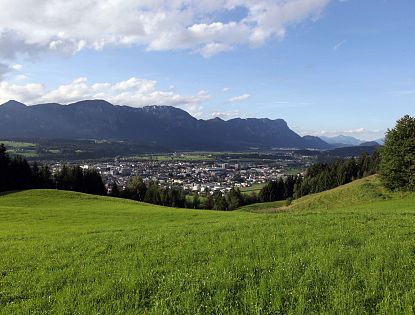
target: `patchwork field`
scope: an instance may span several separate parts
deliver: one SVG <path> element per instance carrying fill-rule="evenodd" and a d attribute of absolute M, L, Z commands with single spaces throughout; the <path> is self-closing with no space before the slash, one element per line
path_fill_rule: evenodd
<path fill-rule="evenodd" d="M 392 194 L 383 190 L 375 176 L 320 194 L 306 197 L 276 211 L 277 204 L 244 211 L 224 212 L 172 209 L 124 200 L 51 190 L 36 190 L 0 195 L 0 314 L 24 313 L 98 313 L 103 314 L 126 313 L 172 313 L 203 314 L 244 313 L 249 314 L 308 313 L 350 313 L 355 314 L 376 313 L 415 313 L 415 194 Z"/>
<path fill-rule="evenodd" d="M 0 143 L 4 144 L 7 149 L 9 154 L 16 154 L 26 157 L 24 158 L 29 158 L 38 157 L 38 154 L 36 150 L 36 144 L 31 142 L 14 141 L 0 140 Z"/>

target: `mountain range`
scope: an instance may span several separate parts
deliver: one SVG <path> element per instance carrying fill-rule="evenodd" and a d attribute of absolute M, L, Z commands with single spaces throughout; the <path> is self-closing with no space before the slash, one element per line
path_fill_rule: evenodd
<path fill-rule="evenodd" d="M 384 144 L 384 140 L 383 139 L 379 139 L 371 141 L 366 141 L 355 138 L 351 136 L 338 135 L 333 137 L 322 136 L 318 137 L 333 147 L 337 148 L 348 147 L 358 146 L 362 146 L 366 147 L 383 145 Z"/>
<path fill-rule="evenodd" d="M 336 146 L 355 146 L 359 145 L 365 141 L 363 141 L 358 139 L 351 136 L 338 135 L 338 136 L 329 137 L 325 136 L 318 137 L 329 144 Z"/>
<path fill-rule="evenodd" d="M 262 149 L 271 148 L 303 148 L 326 149 L 332 147 L 318 137 L 308 136 L 302 137 L 290 129 L 285 121 L 281 119 L 253 118 L 244 119 L 238 118 L 225 121 L 219 118 L 205 120 L 197 119 L 182 109 L 170 106 L 147 106 L 140 108 L 125 106 L 114 105 L 103 100 L 87 100 L 65 105 L 51 103 L 28 106 L 16 101 L 9 101 L 0 106 L 0 138 L 78 139 L 104 139 L 149 144 L 176 150 L 230 150 L 256 148 Z"/>

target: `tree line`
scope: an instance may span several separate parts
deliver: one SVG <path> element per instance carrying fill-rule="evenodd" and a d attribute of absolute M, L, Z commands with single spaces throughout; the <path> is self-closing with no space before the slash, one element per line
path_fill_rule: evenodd
<path fill-rule="evenodd" d="M 353 158 L 344 160 L 340 159 L 330 163 L 317 163 L 308 168 L 305 176 L 287 176 L 279 178 L 266 184 L 258 193 L 244 194 L 236 187 L 232 187 L 227 193 L 215 192 L 207 192 L 206 196 L 187 194 L 182 188 L 174 187 L 163 187 L 155 181 L 144 183 L 143 179 L 137 176 L 131 177 L 124 188 L 119 188 L 115 182 L 111 186 L 111 196 L 125 198 L 160 205 L 181 208 L 222 210 L 230 211 L 245 205 L 261 202 L 267 202 L 291 199 L 331 189 L 377 172 L 379 164 L 379 156 L 377 152 L 371 156 L 364 154 L 357 159 Z M 83 169 L 79 166 L 69 166 L 65 165 L 53 175 L 47 165 L 40 166 L 35 162 L 31 167 L 26 160 L 19 156 L 11 158 L 7 153 L 4 145 L 0 145 L 0 192 L 5 191 L 44 188 L 52 188 L 82 192 L 91 194 L 106 195 L 106 188 L 99 173 L 95 170 Z"/>
<path fill-rule="evenodd" d="M 380 158 L 378 151 L 371 155 L 364 153 L 358 158 L 340 159 L 330 162 L 314 164 L 307 169 L 305 176 L 300 175 L 279 177 L 279 178 L 266 184 L 258 193 L 254 193 L 247 195 L 242 194 L 238 188 L 233 188 L 227 193 L 223 195 L 219 193 L 208 195 L 207 200 L 204 206 L 205 209 L 228 210 L 232 210 L 248 204 L 286 200 L 289 204 L 292 199 L 296 199 L 309 194 L 316 193 L 331 189 L 349 183 L 354 180 L 359 179 L 377 173 L 379 168 Z"/>
<path fill-rule="evenodd" d="M 281 180 L 269 183 L 257 194 L 242 194 L 240 189 L 235 187 L 225 194 L 219 192 L 209 193 L 205 196 L 186 194 L 182 188 L 174 187 L 162 187 L 154 180 L 146 184 L 140 177 L 134 176 L 128 182 L 125 188 L 118 187 L 114 182 L 111 186 L 111 196 L 130 199 L 160 205 L 172 207 L 198 209 L 233 210 L 248 204 L 285 199 L 292 196 L 293 181 L 290 177 L 287 181 Z M 99 173 L 95 170 L 83 169 L 79 166 L 71 166 L 63 165 L 61 169 L 53 174 L 47 165 L 39 166 L 36 162 L 31 165 L 21 156 L 10 157 L 7 153 L 5 146 L 1 143 L 0 148 L 0 192 L 17 190 L 34 189 L 53 189 L 67 190 L 99 195 L 106 195 L 106 188 Z"/>
<path fill-rule="evenodd" d="M 339 159 L 330 163 L 318 163 L 314 164 L 308 168 L 304 177 L 299 177 L 294 188 L 294 198 L 299 198 L 306 195 L 320 192 L 332 189 L 339 186 L 352 182 L 354 180 L 359 179 L 374 174 L 378 171 L 380 158 L 379 152 L 377 151 L 371 156 L 366 153 L 362 154 L 358 159 L 353 158 L 345 159 Z"/>
<path fill-rule="evenodd" d="M 290 176 L 282 177 L 265 185 L 259 193 L 245 194 L 235 187 L 225 194 L 218 192 L 208 193 L 206 197 L 197 195 L 188 195 L 180 188 L 171 188 L 161 187 L 157 182 L 151 181 L 146 185 L 140 177 L 132 177 L 125 188 L 121 190 L 114 182 L 111 195 L 166 206 L 199 209 L 232 210 L 248 204 L 299 198 L 303 196 L 328 190 L 372 174 L 379 172 L 384 186 L 392 190 L 415 190 L 415 118 L 407 115 L 397 121 L 396 127 L 387 131 L 385 139 L 385 145 L 371 156 L 366 153 L 357 158 L 339 159 L 333 162 L 314 164 L 307 169 L 305 176 Z M 53 175 L 47 165 L 39 166 L 36 162 L 31 166 L 25 159 L 19 156 L 11 157 L 7 154 L 5 146 L 0 143 L 0 192 L 7 191 L 40 188 L 54 188 L 102 195 L 106 195 L 106 188 L 99 173 L 95 170 L 84 170 L 78 166 L 65 166 Z"/>
<path fill-rule="evenodd" d="M 155 181 L 151 181 L 146 184 L 140 176 L 134 176 L 129 179 L 125 188 L 121 188 L 115 183 L 111 184 L 110 194 L 111 196 L 130 199 L 164 206 L 195 209 L 220 210 L 229 211 L 234 210 L 242 206 L 260 202 L 265 202 L 283 200 L 293 197 L 293 193 L 296 180 L 295 176 L 288 176 L 266 184 L 259 193 L 243 194 L 238 187 L 232 187 L 228 192 L 224 193 L 218 191 L 214 192 L 207 192 L 206 196 L 200 196 L 197 194 L 190 194 L 185 192 L 182 188 L 174 187 L 162 187 Z"/>
<path fill-rule="evenodd" d="M 186 196 L 183 190 L 178 188 L 160 187 L 156 181 L 150 181 L 147 185 L 140 176 L 133 176 L 128 181 L 124 189 L 120 189 L 115 182 L 111 185 L 111 189 L 110 195 L 116 197 L 124 198 L 154 204 L 166 206 L 183 208 L 190 207 L 186 200 Z"/>
<path fill-rule="evenodd" d="M 249 194 L 245 194 L 241 193 L 240 189 L 235 187 L 231 188 L 230 191 L 224 194 L 216 192 L 207 196 L 204 209 L 225 210 L 234 210 L 240 207 L 251 204 L 276 201 L 287 200 L 289 201 L 293 198 L 295 186 L 298 180 L 297 176 L 287 175 L 289 176 L 280 177 L 276 180 L 269 182 L 257 193 L 254 192 Z"/>
<path fill-rule="evenodd" d="M 78 166 L 63 166 L 60 170 L 53 175 L 47 165 L 39 166 L 36 162 L 31 165 L 23 157 L 19 156 L 10 157 L 8 154 L 4 145 L 0 143 L 0 192 L 17 190 L 34 189 L 48 189 L 52 188 L 75 191 L 93 194 L 102 195 L 106 195 L 106 188 L 99 173 L 95 170 L 84 170 Z"/>

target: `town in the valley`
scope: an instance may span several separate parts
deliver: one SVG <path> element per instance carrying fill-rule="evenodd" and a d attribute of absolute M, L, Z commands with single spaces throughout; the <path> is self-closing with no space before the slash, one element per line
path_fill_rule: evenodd
<path fill-rule="evenodd" d="M 123 188 L 132 176 L 140 176 L 144 182 L 155 181 L 162 187 L 176 187 L 181 188 L 188 192 L 204 195 L 209 193 L 220 192 L 224 193 L 234 187 L 238 187 L 243 190 L 252 187 L 258 187 L 262 184 L 290 174 L 299 174 L 310 162 L 311 157 L 304 156 L 296 154 L 291 151 L 278 154 L 237 156 L 223 154 L 219 156 L 212 156 L 211 154 L 201 155 L 197 157 L 183 153 L 177 153 L 154 157 L 150 156 L 136 158 L 132 157 L 119 157 L 104 161 L 77 161 L 72 163 L 79 164 L 84 169 L 96 169 L 101 175 L 106 187 L 110 190 L 113 183 Z M 63 162 L 49 162 L 53 173 L 62 168 Z"/>

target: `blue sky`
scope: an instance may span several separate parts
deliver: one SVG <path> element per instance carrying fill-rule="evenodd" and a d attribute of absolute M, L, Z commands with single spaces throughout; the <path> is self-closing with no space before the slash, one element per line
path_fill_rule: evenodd
<path fill-rule="evenodd" d="M 302 134 L 329 135 L 345 134 L 364 139 L 376 139 L 382 137 L 386 129 L 392 127 L 397 119 L 406 114 L 415 115 L 415 2 L 411 0 L 331 0 L 266 0 L 260 1 L 238 0 L 193 1 L 187 0 L 160 1 L 106 0 L 85 2 L 73 1 L 68 5 L 65 1 L 23 0 L 17 4 L 10 0 L 4 0 L 0 7 L 0 102 L 13 98 L 29 104 L 47 102 L 59 102 L 64 104 L 87 98 L 104 98 L 116 104 L 139 106 L 155 104 L 181 107 L 199 118 L 267 117 L 285 119 L 294 130 Z"/>

